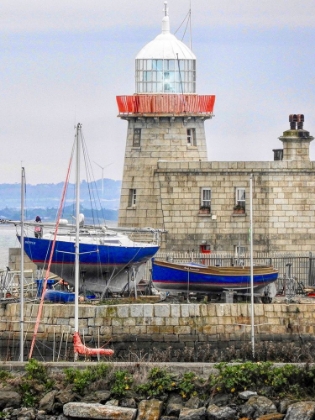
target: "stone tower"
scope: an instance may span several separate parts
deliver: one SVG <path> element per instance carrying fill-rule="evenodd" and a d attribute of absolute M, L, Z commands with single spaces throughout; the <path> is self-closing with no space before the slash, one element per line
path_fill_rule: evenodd
<path fill-rule="evenodd" d="M 196 95 L 196 58 L 192 51 L 186 45 L 171 34 L 167 3 L 165 2 L 164 16 L 162 20 L 162 33 L 143 47 L 136 57 L 135 62 L 135 94 L 128 96 L 117 96 L 117 101 L 120 118 L 127 120 L 128 124 L 118 226 L 165 228 L 165 216 L 161 204 L 161 182 L 157 175 L 159 162 L 166 161 L 179 165 L 186 161 L 187 169 L 193 169 L 196 163 L 207 161 L 207 153 L 204 123 L 206 119 L 212 118 L 215 96 L 211 95 Z"/>

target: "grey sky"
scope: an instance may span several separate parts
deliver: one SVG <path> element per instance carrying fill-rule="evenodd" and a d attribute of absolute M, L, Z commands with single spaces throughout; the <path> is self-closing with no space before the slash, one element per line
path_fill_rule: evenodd
<path fill-rule="evenodd" d="M 64 181 L 73 140 L 75 123 L 81 121 L 91 160 L 102 166 L 110 165 L 103 171 L 106 178 L 121 179 L 127 123 L 118 119 L 115 95 L 134 93 L 134 58 L 142 47 L 160 33 L 163 5 L 163 0 L 112 1 L 90 0 L 44 0 L 2 0 L 0 6 L 0 94 L 1 126 L 0 183 L 20 182 L 21 161 L 26 169 L 28 183 L 57 182 Z M 282 147 L 278 137 L 289 127 L 288 118 L 289 113 L 305 113 L 305 128 L 315 135 L 314 43 L 315 37 L 315 0 L 250 0 L 192 0 L 192 46 L 197 58 L 197 90 L 199 94 L 216 94 L 215 117 L 206 123 L 209 160 L 273 160 L 272 149 Z M 172 33 L 176 31 L 189 9 L 190 0 L 168 0 Z M 94 165 L 95 178 L 101 178 L 101 169 Z M 315 145 L 311 145 L 311 159 L 315 159 Z M 182 40 L 183 27 L 175 35 Z M 190 43 L 187 32 L 184 41 Z"/>

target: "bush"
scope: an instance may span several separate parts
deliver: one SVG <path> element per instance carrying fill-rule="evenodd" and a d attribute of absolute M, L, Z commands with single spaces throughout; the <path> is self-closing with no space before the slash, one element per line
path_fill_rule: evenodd
<path fill-rule="evenodd" d="M 128 391 L 129 390 L 130 390 L 133 383 L 133 379 L 131 375 L 128 371 L 124 370 L 119 370 L 114 373 L 114 379 L 113 383 L 111 387 L 111 392 L 114 397 L 121 397 L 125 396 Z"/>
<path fill-rule="evenodd" d="M 264 389 L 268 391 L 269 396 L 291 396 L 297 398 L 307 395 L 313 395 L 315 387 L 315 367 L 310 367 L 307 365 L 303 367 L 296 366 L 289 364 L 279 367 L 275 366 L 269 362 L 247 362 L 234 365 L 222 363 L 215 366 L 219 371 L 219 375 L 212 375 L 210 378 L 210 383 L 213 393 L 237 393 L 249 389 L 264 394 Z"/>
<path fill-rule="evenodd" d="M 64 370 L 66 379 L 66 383 L 73 385 L 73 390 L 78 393 L 83 394 L 84 390 L 93 382 L 102 378 L 105 378 L 108 374 L 110 369 L 108 365 L 101 363 L 83 370 L 72 368 L 68 368 Z"/>
<path fill-rule="evenodd" d="M 176 389 L 177 389 L 177 383 L 174 376 L 165 370 L 164 370 L 157 367 L 152 369 L 149 373 L 148 378 L 148 382 L 144 384 L 137 387 L 137 391 L 141 394 L 150 397 L 158 397 Z"/>

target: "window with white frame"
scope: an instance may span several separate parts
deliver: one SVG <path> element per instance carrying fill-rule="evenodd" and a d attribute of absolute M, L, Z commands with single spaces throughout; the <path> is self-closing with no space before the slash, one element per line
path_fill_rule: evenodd
<path fill-rule="evenodd" d="M 238 187 L 235 191 L 235 204 L 236 206 L 241 208 L 245 210 L 245 203 L 246 203 L 245 199 L 246 197 L 245 192 L 245 188 L 243 188 Z"/>
<path fill-rule="evenodd" d="M 201 203 L 200 201 L 201 208 L 209 208 L 210 212 L 211 210 L 211 189 L 209 188 L 201 188 Z"/>
<path fill-rule="evenodd" d="M 196 129 L 194 128 L 188 128 L 187 131 L 187 144 L 192 146 L 196 146 Z"/>
<path fill-rule="evenodd" d="M 131 207 L 135 206 L 136 204 L 136 189 L 130 189 L 129 192 L 129 201 L 128 206 Z"/>

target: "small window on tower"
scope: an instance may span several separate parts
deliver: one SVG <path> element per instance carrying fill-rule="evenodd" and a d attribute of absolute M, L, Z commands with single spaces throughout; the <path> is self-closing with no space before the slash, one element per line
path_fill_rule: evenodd
<path fill-rule="evenodd" d="M 188 128 L 187 131 L 187 144 L 192 146 L 196 146 L 196 132 L 195 128 Z"/>
<path fill-rule="evenodd" d="M 136 189 L 130 189 L 129 192 L 129 201 L 128 206 L 130 207 L 134 207 L 136 204 Z"/>
<path fill-rule="evenodd" d="M 141 134 L 141 130 L 140 128 L 136 128 L 134 129 L 133 140 L 133 147 L 140 147 Z"/>

